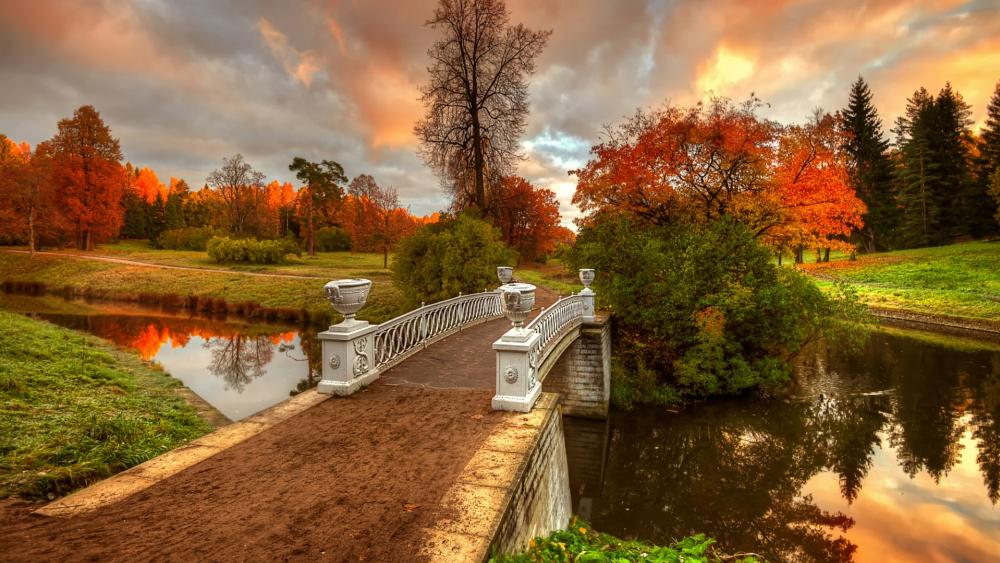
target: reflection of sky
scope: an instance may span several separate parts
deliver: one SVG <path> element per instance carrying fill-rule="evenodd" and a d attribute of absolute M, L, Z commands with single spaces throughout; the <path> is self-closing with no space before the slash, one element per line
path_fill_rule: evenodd
<path fill-rule="evenodd" d="M 837 474 L 830 472 L 820 472 L 803 487 L 802 494 L 812 494 L 817 506 L 827 511 L 841 511 L 857 521 L 845 536 L 859 547 L 854 559 L 858 562 L 878 562 L 882 563 L 920 561 L 936 562 L 985 561 L 1000 561 L 1000 506 L 993 506 L 984 493 L 983 478 L 976 460 L 977 448 L 976 442 L 968 431 L 963 434 L 959 462 L 937 483 L 923 470 L 911 479 L 901 468 L 893 448 L 876 446 L 872 467 L 863 483 L 862 493 L 851 505 L 841 496 Z M 890 442 L 884 433 L 879 436 L 884 445 Z"/>
<path fill-rule="evenodd" d="M 181 380 L 185 385 L 231 420 L 240 420 L 289 398 L 289 391 L 296 389 L 297 382 L 308 377 L 308 362 L 295 360 L 305 358 L 298 335 L 290 342 L 295 345 L 295 349 L 284 353 L 278 351 L 276 345 L 271 344 L 274 353 L 271 360 L 264 368 L 264 375 L 247 383 L 241 392 L 231 389 L 224 378 L 212 374 L 208 368 L 212 360 L 212 351 L 206 345 L 206 338 L 193 335 L 185 345 L 179 346 L 171 338 L 169 346 L 161 346 L 153 359 L 174 377 Z"/>

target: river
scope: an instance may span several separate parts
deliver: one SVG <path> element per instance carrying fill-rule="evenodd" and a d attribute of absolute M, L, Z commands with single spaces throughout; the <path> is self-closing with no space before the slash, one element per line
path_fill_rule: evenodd
<path fill-rule="evenodd" d="M 799 384 L 792 398 L 764 400 L 742 398 L 710 401 L 675 412 L 649 407 L 613 413 L 608 421 L 565 420 L 575 510 L 591 520 L 596 529 L 624 537 L 663 543 L 698 531 L 716 538 L 726 549 L 760 553 L 773 561 L 1000 561 L 1000 345 L 893 329 L 875 333 L 863 350 L 850 352 L 819 346 L 804 358 L 796 373 Z"/>
<path fill-rule="evenodd" d="M 290 396 L 316 385 L 319 379 L 317 328 L 271 323 L 254 323 L 237 318 L 199 315 L 159 307 L 65 298 L 53 295 L 32 296 L 0 292 L 0 308 L 33 316 L 65 327 L 90 333 L 136 351 L 143 359 L 156 363 L 230 420 L 240 420 L 285 400 Z"/>

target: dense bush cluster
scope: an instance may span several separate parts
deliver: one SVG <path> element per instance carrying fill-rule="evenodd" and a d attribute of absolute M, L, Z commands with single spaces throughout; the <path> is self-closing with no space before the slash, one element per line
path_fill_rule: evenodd
<path fill-rule="evenodd" d="M 284 240 L 266 240 L 260 241 L 249 239 L 231 239 L 227 237 L 214 237 L 207 243 L 207 250 L 209 257 L 220 263 L 278 264 L 284 261 L 287 254 L 297 251 L 292 244 Z"/>
<path fill-rule="evenodd" d="M 789 381 L 792 358 L 803 346 L 829 326 L 836 315 L 857 310 L 851 304 L 832 301 L 804 276 L 789 268 L 776 267 L 767 250 L 760 245 L 746 228 L 728 219 L 708 224 L 661 227 L 639 226 L 626 219 L 610 219 L 581 230 L 573 260 L 578 266 L 595 267 L 599 275 L 595 285 L 600 299 L 614 311 L 623 368 L 618 384 L 646 387 L 636 394 L 646 398 L 671 397 L 678 399 L 740 393 L 750 389 L 777 387 Z"/>
<path fill-rule="evenodd" d="M 512 265 L 516 259 L 516 254 L 503 243 L 497 229 L 485 222 L 467 214 L 458 217 L 425 226 L 399 244 L 393 266 L 394 280 L 414 305 L 422 301 L 433 302 L 453 297 L 461 293 L 475 293 L 497 285 L 496 267 L 500 265 Z"/>
<path fill-rule="evenodd" d="M 213 237 L 220 236 L 225 236 L 226 232 L 221 230 L 210 227 L 185 227 L 183 228 L 173 229 L 162 232 L 153 242 L 154 248 L 176 250 L 205 251 L 208 243 Z"/>
<path fill-rule="evenodd" d="M 315 235 L 315 250 L 323 252 L 350 251 L 352 247 L 352 240 L 350 236 L 344 229 L 337 227 L 324 227 L 316 230 Z"/>

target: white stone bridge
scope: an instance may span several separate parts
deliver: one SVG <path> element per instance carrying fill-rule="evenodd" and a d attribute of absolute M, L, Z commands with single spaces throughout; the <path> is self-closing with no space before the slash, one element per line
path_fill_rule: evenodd
<path fill-rule="evenodd" d="M 323 347 L 323 378 L 317 387 L 320 392 L 348 396 L 434 343 L 437 357 L 447 358 L 424 368 L 446 372 L 442 378 L 458 386 L 473 387 L 484 381 L 484 362 L 478 361 L 488 355 L 495 355 L 493 409 L 526 412 L 533 407 L 544 385 L 547 391 L 561 393 L 564 412 L 574 416 L 606 417 L 609 399 L 611 338 L 607 319 L 595 317 L 595 294 L 589 287 L 594 277 L 594 270 L 579 270 L 584 288 L 578 293 L 560 298 L 546 307 L 536 307 L 536 288 L 531 284 L 511 283 L 512 268 L 499 266 L 498 273 L 502 285 L 495 290 L 457 297 L 421 307 L 376 326 L 354 318 L 364 304 L 371 286 L 370 280 L 353 279 L 330 281 L 325 290 L 332 305 L 345 316 L 344 321 L 319 334 Z M 451 338 L 476 325 L 495 321 L 506 315 L 512 326 L 497 339 L 489 333 L 467 333 L 461 337 Z"/>

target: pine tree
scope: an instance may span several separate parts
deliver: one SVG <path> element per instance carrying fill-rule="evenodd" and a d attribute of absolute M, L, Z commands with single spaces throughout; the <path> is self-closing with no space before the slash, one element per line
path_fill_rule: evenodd
<path fill-rule="evenodd" d="M 937 173 L 941 180 L 933 188 L 940 214 L 939 221 L 944 236 L 950 238 L 971 234 L 977 203 L 981 204 L 982 190 L 977 190 L 972 174 L 972 156 L 971 107 L 947 82 L 934 101 L 933 134 L 929 137 L 931 154 L 937 166 Z"/>
<path fill-rule="evenodd" d="M 908 101 L 905 113 L 897 120 L 896 129 L 899 164 L 896 169 L 896 200 L 902 211 L 899 226 L 900 243 L 908 247 L 938 244 L 943 241 L 939 220 L 940 212 L 936 195 L 940 190 L 939 166 L 932 147 L 932 140 L 936 133 L 937 112 L 934 98 L 925 88 L 919 88 Z"/>
<path fill-rule="evenodd" d="M 1000 200 L 989 197 L 994 178 L 1000 169 L 1000 82 L 999 80 L 987 108 L 986 121 L 979 140 L 979 156 L 976 161 L 976 182 L 977 190 L 982 190 L 981 194 L 974 193 L 974 204 L 978 206 L 972 220 L 973 233 L 978 236 L 997 232 L 997 224 L 992 221 L 984 220 L 990 217 L 997 217 L 1000 222 Z"/>
<path fill-rule="evenodd" d="M 870 252 L 887 249 L 891 243 L 891 236 L 897 222 L 897 212 L 892 192 L 893 179 L 891 162 L 888 156 L 889 142 L 883 137 L 882 122 L 872 102 L 872 95 L 867 83 L 859 76 L 851 89 L 848 105 L 841 113 L 840 128 L 845 135 L 845 141 L 842 147 L 848 157 L 851 183 L 860 199 L 866 204 L 868 211 L 864 218 L 865 225 L 861 233 L 865 249 Z"/>

